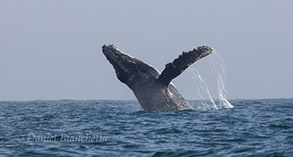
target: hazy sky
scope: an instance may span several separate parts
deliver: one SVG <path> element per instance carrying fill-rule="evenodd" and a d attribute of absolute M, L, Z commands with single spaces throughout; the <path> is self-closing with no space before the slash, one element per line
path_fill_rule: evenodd
<path fill-rule="evenodd" d="M 66 99 L 136 99 L 128 87 L 118 81 L 113 69 L 101 52 L 101 45 L 114 43 L 122 50 L 141 60 L 151 64 L 162 71 L 166 63 L 171 61 L 175 58 L 184 50 L 189 50 L 200 45 L 209 45 L 218 51 L 225 61 L 227 78 L 226 83 L 229 98 L 262 98 L 293 97 L 293 62 L 293 0 L 278 1 L 274 0 L 240 1 L 231 0 L 213 1 L 204 0 L 164 1 L 149 1 L 125 0 L 121 1 L 101 0 L 85 0 L 81 1 L 73 0 L 49 0 L 45 1 L 33 0 L 0 0 L 0 100 Z M 186 89 L 178 85 L 188 83 L 184 78 L 179 76 L 173 82 L 184 95 Z"/>

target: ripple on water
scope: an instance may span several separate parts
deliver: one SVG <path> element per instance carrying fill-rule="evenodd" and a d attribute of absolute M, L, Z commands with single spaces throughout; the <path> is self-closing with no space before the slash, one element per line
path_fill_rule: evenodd
<path fill-rule="evenodd" d="M 237 100 L 231 101 L 234 107 L 233 109 L 210 110 L 203 111 L 199 110 L 191 110 L 175 112 L 149 112 L 141 111 L 139 104 L 135 101 L 75 101 L 71 100 L 49 101 L 5 102 L 0 102 L 0 117 L 1 121 L 0 126 L 0 155 L 7 156 L 84 156 L 100 155 L 103 156 L 198 156 L 202 155 L 209 156 L 247 156 L 251 155 L 262 156 L 293 156 L 292 148 L 293 142 L 292 129 L 293 123 L 291 107 L 293 106 L 292 99 L 271 99 L 269 100 Z M 26 138 L 18 138 L 30 134 L 36 136 L 56 136 L 56 141 L 46 142 L 28 142 Z M 76 142 L 65 142 L 61 140 L 64 135 L 76 137 L 93 136 L 97 136 L 99 140 L 94 141 Z"/>

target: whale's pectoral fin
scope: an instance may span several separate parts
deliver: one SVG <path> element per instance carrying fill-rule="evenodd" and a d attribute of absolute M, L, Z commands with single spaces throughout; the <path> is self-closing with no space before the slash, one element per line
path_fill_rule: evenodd
<path fill-rule="evenodd" d="M 213 49 L 207 46 L 201 46 L 196 49 L 194 49 L 188 52 L 183 52 L 182 55 L 181 55 L 172 62 L 167 64 L 166 64 L 165 68 L 157 80 L 165 86 L 169 85 L 172 79 L 176 78 L 179 75 L 186 69 L 196 61 L 212 53 Z"/>

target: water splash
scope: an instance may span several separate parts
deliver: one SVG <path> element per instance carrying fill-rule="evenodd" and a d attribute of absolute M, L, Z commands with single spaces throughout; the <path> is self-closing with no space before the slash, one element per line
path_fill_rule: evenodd
<path fill-rule="evenodd" d="M 197 92 L 197 96 L 201 99 L 197 105 L 196 109 L 204 110 L 215 109 L 217 110 L 223 108 L 231 108 L 235 107 L 227 100 L 227 92 L 225 88 L 225 82 L 226 78 L 225 73 L 225 65 L 223 60 L 219 53 L 215 50 L 212 55 L 208 56 L 208 59 L 205 60 L 205 63 L 199 61 L 198 63 L 194 64 L 187 70 L 187 74 L 192 78 Z"/>

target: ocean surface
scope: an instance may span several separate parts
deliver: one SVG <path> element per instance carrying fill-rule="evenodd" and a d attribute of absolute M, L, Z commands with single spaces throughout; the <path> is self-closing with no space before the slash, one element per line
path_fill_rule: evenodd
<path fill-rule="evenodd" d="M 293 99 L 266 99 L 262 100 L 232 100 L 230 101 L 234 108 L 225 108 L 217 110 L 213 109 L 204 109 L 198 108 L 199 101 L 190 101 L 195 110 L 178 111 L 180 112 L 163 111 L 147 112 L 143 111 L 137 101 L 118 101 L 108 100 L 78 101 L 74 100 L 38 101 L 26 101 L 22 102 L 6 101 L 0 101 L 0 156 L 169 156 L 264 156 L 293 156 Z"/>

